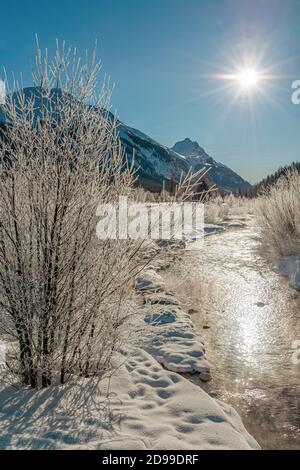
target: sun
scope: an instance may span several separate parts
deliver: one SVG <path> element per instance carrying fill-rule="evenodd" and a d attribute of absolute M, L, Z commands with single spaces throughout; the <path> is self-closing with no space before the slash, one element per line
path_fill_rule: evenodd
<path fill-rule="evenodd" d="M 242 88 L 249 89 L 253 88 L 258 85 L 259 79 L 259 74 L 256 70 L 251 68 L 247 68 L 247 69 L 242 70 L 236 75 L 236 79 L 240 84 Z"/>

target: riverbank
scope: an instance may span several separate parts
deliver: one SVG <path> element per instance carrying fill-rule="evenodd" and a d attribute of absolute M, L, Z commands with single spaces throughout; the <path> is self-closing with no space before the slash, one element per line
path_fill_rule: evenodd
<path fill-rule="evenodd" d="M 169 263 L 164 260 L 155 259 L 136 279 L 136 288 L 141 302 L 137 330 L 143 337 L 143 346 L 132 348 L 115 357 L 117 368 L 112 376 L 98 382 L 93 379 L 80 379 L 68 385 L 37 391 L 2 385 L 0 392 L 1 411 L 0 416 L 0 449 L 259 449 L 258 444 L 245 428 L 239 415 L 231 406 L 209 396 L 200 385 L 210 380 L 210 368 L 206 358 L 202 336 L 195 329 L 189 313 L 185 312 L 172 289 L 168 290 L 159 272 L 168 267 Z"/>
<path fill-rule="evenodd" d="M 220 232 L 206 238 L 204 250 L 190 252 L 186 251 L 185 255 L 174 263 L 171 270 L 165 272 L 164 279 L 167 288 L 173 286 L 184 309 L 192 311 L 191 317 L 195 328 L 203 337 L 206 349 L 206 355 L 211 367 L 212 380 L 204 385 L 205 390 L 212 396 L 233 406 L 240 415 L 247 429 L 264 449 L 297 449 L 300 445 L 300 400 L 299 396 L 300 382 L 300 366 L 292 360 L 295 353 L 295 341 L 300 339 L 300 326 L 299 322 L 300 302 L 299 293 L 290 287 L 287 280 L 278 273 L 261 254 L 259 233 L 254 217 L 248 217 L 239 220 L 244 226 Z"/>

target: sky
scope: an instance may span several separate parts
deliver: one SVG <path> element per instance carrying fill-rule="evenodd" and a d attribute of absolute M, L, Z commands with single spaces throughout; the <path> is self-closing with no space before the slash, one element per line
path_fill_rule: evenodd
<path fill-rule="evenodd" d="M 292 82 L 300 79 L 300 0 L 109 0 L 61 1 L 53 0 L 49 2 L 13 0 L 0 3 L 0 67 L 18 75 L 22 72 L 25 87 L 31 84 L 30 67 L 33 62 L 36 32 L 41 46 L 54 50 L 56 37 L 81 51 L 92 48 L 98 39 L 98 53 L 103 63 L 103 68 L 115 85 L 112 101 L 112 108 L 123 122 L 139 129 L 165 145 L 170 146 L 186 137 L 196 140 L 214 158 L 229 166 L 246 179 L 254 183 L 281 166 L 300 159 L 300 106 L 292 103 Z M 255 68 L 261 78 L 257 86 L 244 91 L 238 81 L 227 78 L 245 68 Z"/>

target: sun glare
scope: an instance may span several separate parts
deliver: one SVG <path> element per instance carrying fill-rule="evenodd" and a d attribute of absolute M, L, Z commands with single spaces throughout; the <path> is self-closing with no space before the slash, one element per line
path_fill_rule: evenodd
<path fill-rule="evenodd" d="M 236 75 L 236 78 L 243 88 L 247 88 L 248 89 L 252 88 L 256 86 L 259 80 L 259 76 L 258 72 L 254 69 L 249 68 L 249 69 L 242 70 L 239 74 Z"/>

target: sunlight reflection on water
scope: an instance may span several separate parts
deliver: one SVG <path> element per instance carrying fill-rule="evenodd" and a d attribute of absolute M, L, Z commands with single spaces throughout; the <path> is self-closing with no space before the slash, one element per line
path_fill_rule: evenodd
<path fill-rule="evenodd" d="M 203 314 L 193 315 L 193 322 L 204 337 L 208 359 L 212 367 L 213 380 L 207 385 L 208 391 L 218 398 L 230 403 L 239 411 L 248 430 L 254 435 L 264 448 L 300 448 L 300 365 L 293 364 L 291 359 L 293 341 L 300 339 L 300 294 L 289 287 L 287 281 L 271 270 L 266 262 L 257 252 L 258 240 L 256 228 L 250 224 L 246 229 L 230 230 L 224 233 L 207 237 L 203 249 L 198 252 L 187 252 L 181 261 L 174 267 L 179 276 L 192 277 L 213 286 L 209 301 L 208 315 Z M 209 317 L 210 329 L 202 329 Z M 201 305 L 194 306 L 201 312 Z"/>

